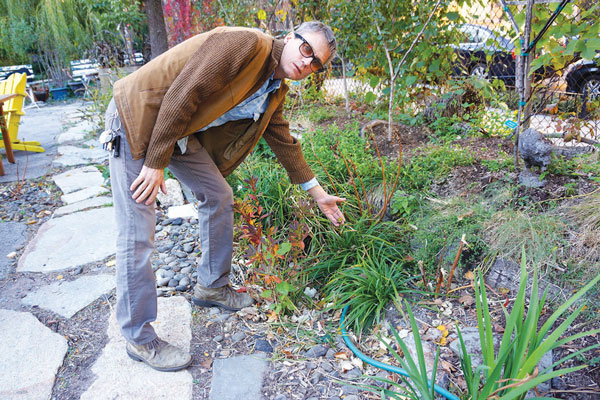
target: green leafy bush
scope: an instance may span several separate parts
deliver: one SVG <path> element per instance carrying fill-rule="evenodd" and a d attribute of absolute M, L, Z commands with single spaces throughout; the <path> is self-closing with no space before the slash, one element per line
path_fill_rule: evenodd
<path fill-rule="evenodd" d="M 422 208 L 424 207 L 423 196 L 420 192 L 410 193 L 401 190 L 397 190 L 393 195 L 391 203 L 391 211 L 394 216 L 399 218 L 408 219 L 421 212 Z"/>
<path fill-rule="evenodd" d="M 400 186 L 408 192 L 415 190 L 427 190 L 430 185 L 436 180 L 443 179 L 449 174 L 451 170 L 457 166 L 466 166 L 475 163 L 475 158 L 465 149 L 454 148 L 450 144 L 438 147 L 433 147 L 424 154 L 414 157 L 407 163 L 405 163 L 401 171 Z"/>

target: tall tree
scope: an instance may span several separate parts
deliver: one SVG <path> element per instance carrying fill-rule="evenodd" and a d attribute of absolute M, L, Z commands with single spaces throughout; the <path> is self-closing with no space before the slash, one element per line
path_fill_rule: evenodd
<path fill-rule="evenodd" d="M 168 42 L 166 29 L 164 20 L 162 4 L 162 0 L 145 0 L 145 9 L 148 20 L 148 25 L 151 49 L 151 58 L 153 59 L 167 50 L 168 50 Z"/>

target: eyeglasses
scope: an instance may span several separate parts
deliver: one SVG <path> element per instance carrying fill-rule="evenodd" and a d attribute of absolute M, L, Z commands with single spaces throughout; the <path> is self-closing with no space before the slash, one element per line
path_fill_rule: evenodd
<path fill-rule="evenodd" d="M 300 52 L 302 56 L 308 58 L 312 58 L 310 65 L 312 72 L 321 73 L 325 71 L 325 68 L 322 62 L 315 56 L 314 51 L 312 47 L 300 34 L 294 33 L 295 37 L 301 40 L 302 42 L 299 47 Z"/>

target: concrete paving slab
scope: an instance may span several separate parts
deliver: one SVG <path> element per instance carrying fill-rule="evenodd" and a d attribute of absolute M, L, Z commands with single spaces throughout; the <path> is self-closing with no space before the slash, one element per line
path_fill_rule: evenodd
<path fill-rule="evenodd" d="M 52 165 L 56 167 L 64 167 L 88 164 L 92 163 L 93 164 L 102 162 L 108 158 L 108 152 L 99 147 L 89 148 L 84 148 L 66 145 L 68 146 L 59 146 L 57 151 L 59 155 L 53 162 Z"/>
<path fill-rule="evenodd" d="M 115 276 L 107 274 L 84 276 L 73 281 L 67 282 L 55 282 L 27 295 L 21 303 L 31 306 L 37 306 L 52 311 L 65 317 L 70 318 L 102 295 L 111 291 L 115 286 Z"/>
<path fill-rule="evenodd" d="M 45 150 L 42 154 L 29 151 L 14 150 L 15 164 L 12 164 L 7 161 L 4 150 L 2 150 L 3 162 L 5 170 L 5 175 L 0 177 L 0 182 L 13 182 L 24 178 L 31 179 L 47 174 L 53 160 L 57 153 L 57 149 L 54 137 L 61 132 L 62 126 L 59 118 L 55 115 L 60 113 L 60 109 L 56 107 L 44 107 L 40 109 L 28 109 L 22 117 L 18 132 L 18 138 L 23 141 L 38 141 Z"/>
<path fill-rule="evenodd" d="M 69 214 L 87 209 L 101 207 L 113 204 L 113 198 L 109 196 L 99 196 L 73 203 L 59 208 L 54 212 L 53 216 L 57 217 Z"/>
<path fill-rule="evenodd" d="M 17 246 L 24 244 L 26 239 L 26 227 L 25 223 L 15 222 L 0 222 L 0 241 L 0 280 L 5 278 L 10 272 L 13 260 L 6 257 L 9 253 L 15 252 Z"/>
<path fill-rule="evenodd" d="M 85 120 L 79 120 L 75 125 L 69 128 L 64 132 L 60 134 L 57 138 L 57 142 L 60 144 L 76 141 L 80 141 L 86 138 L 89 134 L 95 130 L 96 126 L 92 122 Z"/>
<path fill-rule="evenodd" d="M 33 179 L 47 174 L 52 166 L 52 162 L 57 155 L 57 146 L 55 138 L 60 135 L 67 115 L 71 114 L 75 115 L 77 110 L 84 106 L 84 102 L 80 101 L 49 106 L 45 105 L 39 108 L 33 108 L 27 109 L 22 117 L 18 132 L 18 138 L 23 141 L 38 141 L 46 151 L 41 153 L 18 150 L 14 152 L 16 162 L 14 165 L 4 160 L 5 175 L 0 177 L 0 182 L 13 182 L 22 179 Z M 81 122 L 81 113 L 74 122 Z"/>
<path fill-rule="evenodd" d="M 263 353 L 255 353 L 257 354 L 232 357 L 227 359 L 218 359 L 213 362 L 213 375 L 209 400 L 236 400 L 240 399 L 249 400 L 262 400 L 261 391 L 263 381 L 263 377 L 267 362 Z"/>
<path fill-rule="evenodd" d="M 110 193 L 109 189 L 101 186 L 97 186 L 93 187 L 90 187 L 74 192 L 61 196 L 61 201 L 67 204 L 71 204 L 92 198 L 103 194 Z"/>
<path fill-rule="evenodd" d="M 62 364 L 68 348 L 66 338 L 52 331 L 37 320 L 32 314 L 7 310 L 0 310 L 0 354 L 2 354 L 2 361 L 0 365 L 0 398 L 5 399 L 17 400 L 50 399 L 55 379 L 55 375 Z"/>
<path fill-rule="evenodd" d="M 27 245 L 18 263 L 17 271 L 22 272 L 28 271 L 33 272 L 48 272 L 74 268 L 78 266 L 101 260 L 116 253 L 116 227 L 113 207 L 107 207 L 79 212 L 58 218 L 52 218 L 43 224 L 36 235 Z"/>
<path fill-rule="evenodd" d="M 82 396 L 81 400 L 126 399 L 192 399 L 193 378 L 190 372 L 186 370 L 166 373 L 153 370 L 143 363 L 134 361 L 128 357 L 125 351 L 126 342 L 120 333 L 113 313 L 110 319 L 108 330 L 109 341 L 98 359 L 92 367 L 92 371 L 97 377 L 90 387 Z M 190 350 L 191 334 L 191 308 L 186 299 L 180 296 L 166 298 L 158 298 L 158 312 L 157 321 L 153 323 L 158 335 L 165 340 L 188 351 Z"/>
<path fill-rule="evenodd" d="M 53 179 L 56 184 L 61 190 L 65 194 L 71 193 L 79 190 L 93 186 L 102 186 L 104 183 L 104 179 L 101 172 L 94 166 L 86 166 L 79 168 L 73 169 L 54 176 Z"/>

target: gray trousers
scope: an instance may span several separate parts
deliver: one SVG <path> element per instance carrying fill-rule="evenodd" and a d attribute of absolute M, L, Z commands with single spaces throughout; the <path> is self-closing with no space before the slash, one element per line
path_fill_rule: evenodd
<path fill-rule="evenodd" d="M 153 251 L 156 220 L 155 213 L 155 204 L 136 203 L 132 198 L 130 187 L 141 171 L 145 159 L 133 160 L 127 139 L 113 99 L 106 112 L 106 130 L 116 131 L 121 137 L 119 158 L 109 157 L 111 182 L 117 229 L 117 249 L 116 258 L 117 280 L 117 294 L 116 317 L 122 333 L 126 340 L 135 344 L 144 344 L 154 340 L 156 334 L 150 323 L 156 320 L 157 302 L 156 283 L 150 260 Z M 191 189 L 198 200 L 199 237 L 202 254 L 197 270 L 199 284 L 206 287 L 220 287 L 227 284 L 231 265 L 233 238 L 233 197 L 232 190 L 208 154 L 195 137 L 190 135 L 185 155 L 174 155 L 170 161 L 169 168 L 177 178 Z"/>

